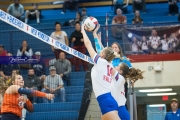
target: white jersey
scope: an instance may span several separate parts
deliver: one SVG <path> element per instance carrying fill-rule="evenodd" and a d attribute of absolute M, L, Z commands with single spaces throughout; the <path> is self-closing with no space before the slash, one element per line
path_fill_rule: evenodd
<path fill-rule="evenodd" d="M 103 59 L 98 55 L 97 54 L 93 57 L 93 62 L 94 60 L 95 64 L 92 69 L 91 71 L 91 75 L 93 88 L 96 98 L 101 95 L 106 93 L 110 93 L 111 89 L 111 84 L 112 78 L 111 74 L 112 68 L 113 68 L 111 63 L 110 63 L 104 59 Z"/>
<path fill-rule="evenodd" d="M 150 36 L 149 39 L 150 43 L 151 41 L 151 46 L 156 45 L 158 45 L 160 40 L 160 37 L 158 36 Z"/>
<path fill-rule="evenodd" d="M 148 42 L 142 42 L 141 46 L 141 50 L 148 50 Z"/>
<path fill-rule="evenodd" d="M 138 44 L 133 43 L 132 46 L 132 50 L 133 52 L 137 52 L 138 50 Z"/>
<path fill-rule="evenodd" d="M 163 39 L 162 41 L 161 39 L 162 46 L 162 50 L 166 50 L 164 51 L 168 50 L 169 46 L 167 41 Z"/>
<path fill-rule="evenodd" d="M 111 84 L 111 93 L 114 98 L 118 104 L 118 106 L 124 106 L 126 104 L 125 91 L 124 85 L 125 83 L 125 78 L 117 72 L 116 72 L 114 76 L 113 75 L 113 80 Z"/>

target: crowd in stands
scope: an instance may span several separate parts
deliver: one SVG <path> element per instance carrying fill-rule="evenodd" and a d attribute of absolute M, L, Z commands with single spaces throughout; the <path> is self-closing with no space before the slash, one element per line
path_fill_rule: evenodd
<path fill-rule="evenodd" d="M 25 21 L 25 23 L 28 23 L 28 20 L 32 20 L 36 19 L 38 24 L 40 23 L 40 19 L 41 13 L 39 9 L 38 11 L 38 4 L 33 4 L 33 10 L 26 10 L 25 14 L 24 12 L 24 8 L 22 4 L 20 4 L 20 0 L 14 0 L 14 4 L 9 5 L 8 9 L 7 7 L 7 12 L 13 16 L 23 21 Z M 71 20 L 68 21 L 63 24 L 63 26 L 75 26 L 75 22 L 77 21 L 81 22 L 86 18 L 88 17 L 86 8 L 82 8 L 81 13 L 81 15 L 78 11 L 78 0 L 65 0 L 63 4 L 63 6 L 61 14 L 65 14 L 67 9 L 73 10 L 77 12 L 76 17 L 75 19 Z M 146 10 L 146 4 L 145 0 L 132 0 L 132 12 L 135 13 L 135 22 L 133 19 L 133 23 L 142 23 L 142 19 L 139 17 L 138 16 L 140 10 L 142 10 L 145 14 Z M 117 13 L 117 9 L 121 9 L 121 13 L 125 14 L 128 12 L 127 8 L 129 4 L 129 0 L 113 0 L 114 8 L 114 14 L 120 14 L 120 12 Z M 179 15 L 178 9 L 177 0 L 168 0 L 169 8 L 169 14 L 167 15 L 171 15 L 174 13 L 177 15 Z M 116 24 L 120 24 L 125 23 L 121 21 L 120 22 Z M 180 20 L 180 15 L 178 19 Z M 126 3 L 126 4 L 123 3 L 127 2 Z M 120 17 L 119 19 L 121 19 Z M 139 18 L 141 19 L 138 19 Z"/>
<path fill-rule="evenodd" d="M 161 54 L 168 53 L 177 52 L 177 48 L 180 42 L 180 41 L 177 37 L 179 33 L 172 33 L 168 38 L 166 34 L 165 34 L 161 37 L 157 35 L 157 31 L 155 30 L 156 29 L 152 30 L 152 33 L 150 37 L 148 39 L 146 36 L 142 36 L 141 40 L 139 40 L 135 37 L 132 38 L 132 43 L 130 47 L 134 55 L 141 53 L 139 52 L 143 52 L 143 54 L 158 54 L 163 53 Z"/>

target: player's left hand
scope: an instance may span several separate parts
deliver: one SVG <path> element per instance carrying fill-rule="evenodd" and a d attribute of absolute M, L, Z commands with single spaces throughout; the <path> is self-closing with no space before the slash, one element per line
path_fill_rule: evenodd
<path fill-rule="evenodd" d="M 97 34 L 98 29 L 99 31 L 100 25 L 99 23 L 96 28 L 93 32 L 93 34 Z"/>

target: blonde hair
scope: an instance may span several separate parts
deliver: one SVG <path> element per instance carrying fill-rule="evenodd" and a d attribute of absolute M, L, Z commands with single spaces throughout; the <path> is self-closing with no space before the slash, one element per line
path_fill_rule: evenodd
<path fill-rule="evenodd" d="M 110 47 L 105 47 L 103 51 L 103 52 L 105 55 L 104 59 L 105 59 L 109 62 L 111 62 L 115 57 L 113 49 Z"/>

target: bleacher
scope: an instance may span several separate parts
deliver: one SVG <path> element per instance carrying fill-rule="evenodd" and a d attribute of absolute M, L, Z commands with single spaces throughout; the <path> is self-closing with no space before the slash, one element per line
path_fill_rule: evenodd
<path fill-rule="evenodd" d="M 79 113 L 79 109 L 80 111 L 82 97 L 84 89 L 85 73 L 86 72 L 72 72 L 70 75 L 72 79 L 70 81 L 70 86 L 65 86 L 66 94 L 66 102 L 58 102 L 59 100 L 59 96 L 56 96 L 53 104 L 49 103 L 50 104 L 43 104 L 39 103 L 34 105 L 34 112 L 32 113 L 27 113 L 26 118 L 26 120 L 77 120 Z M 40 102 L 43 100 L 39 100 Z"/>
<path fill-rule="evenodd" d="M 54 104 L 34 104 L 34 113 L 27 113 L 27 117 L 26 120 L 77 120 L 79 114 L 79 110 L 81 105 L 82 95 L 84 88 L 85 72 L 72 72 L 71 75 L 70 86 L 65 86 L 67 102 L 61 103 L 58 102 L 58 97 L 57 95 Z M 15 56 L 18 49 L 21 45 L 22 40 L 27 40 L 31 48 L 35 51 L 41 51 L 43 56 L 48 58 L 53 58 L 54 54 L 51 50 L 49 45 L 39 40 L 8 25 L 0 21 L 0 43 L 4 45 L 6 50 L 12 52 Z M 49 35 L 54 31 L 54 22 L 59 21 L 63 24 L 64 22 L 75 18 L 75 12 L 69 11 L 65 14 L 61 14 L 61 9 L 54 10 L 54 8 L 62 8 L 62 4 L 54 5 L 51 3 L 60 0 L 21 0 L 23 5 L 23 3 L 26 4 L 25 9 L 32 9 L 31 3 L 38 3 L 40 4 L 44 2 L 48 4 L 38 6 L 41 10 L 41 24 L 37 25 L 35 20 L 33 21 L 29 21 L 29 24 L 34 27 L 46 34 Z M 147 0 L 146 9 L 146 13 L 141 13 L 141 17 L 142 17 L 145 24 L 150 24 L 160 22 L 177 22 L 177 16 L 168 16 L 168 6 L 167 1 L 163 0 L 158 0 L 158 2 L 167 2 L 165 3 L 156 3 L 156 0 Z M 112 1 L 102 1 L 100 2 L 89 2 L 85 3 L 81 2 L 79 7 L 87 7 L 87 15 L 93 16 L 97 18 L 102 27 L 102 31 L 104 31 L 103 38 L 105 38 L 105 29 L 104 29 L 106 14 L 107 13 L 109 14 L 109 18 L 108 23 L 111 24 L 112 19 L 114 15 L 113 11 L 111 7 Z M 126 15 L 128 24 L 131 24 L 132 20 L 134 16 L 132 12 L 132 7 L 130 4 L 128 7 L 128 13 L 124 15 Z M 109 32 L 109 45 L 110 44 L 115 41 L 121 44 L 123 41 L 113 38 L 111 32 Z M 66 31 L 67 34 L 70 35 L 75 28 L 69 27 L 63 27 L 62 30 Z M 12 2 L 9 1 L 7 2 L 0 2 L 0 5 L 4 4 L 3 10 L 7 10 L 4 8 Z M 92 37 L 89 32 L 90 40 Z M 111 29 L 109 26 L 109 31 L 111 31 Z M 25 76 L 28 73 L 24 73 Z M 150 4 L 147 3 L 150 2 Z"/>

